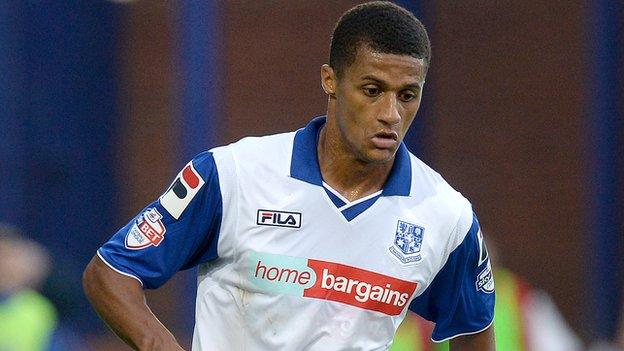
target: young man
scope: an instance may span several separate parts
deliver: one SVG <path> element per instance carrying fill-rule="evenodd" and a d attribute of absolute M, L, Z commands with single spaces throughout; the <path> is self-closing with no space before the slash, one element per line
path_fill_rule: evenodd
<path fill-rule="evenodd" d="M 407 11 L 388 2 L 374 2 L 355 7 L 343 15 L 333 33 L 329 64 L 321 68 L 321 84 L 328 96 L 327 116 L 314 119 L 304 128 L 295 132 L 247 139 L 200 154 L 185 166 L 168 190 L 100 248 L 85 272 L 84 287 L 98 313 L 125 342 L 141 350 L 181 350 L 174 338 L 145 305 L 143 288 L 157 288 L 177 271 L 200 264 L 193 350 L 385 350 L 390 347 L 395 331 L 409 309 L 437 323 L 432 337 L 437 340 L 452 338 L 452 350 L 493 350 L 492 323 L 494 303 L 494 288 L 489 261 L 470 203 L 448 185 L 440 176 L 408 152 L 402 141 L 418 109 L 430 57 L 430 44 L 423 25 Z"/>

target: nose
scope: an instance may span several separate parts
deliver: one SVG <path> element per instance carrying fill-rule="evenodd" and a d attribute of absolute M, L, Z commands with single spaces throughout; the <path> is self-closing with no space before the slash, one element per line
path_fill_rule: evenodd
<path fill-rule="evenodd" d="M 398 97 L 393 94 L 388 94 L 384 97 L 378 119 L 383 123 L 387 125 L 393 125 L 398 124 L 401 120 L 401 116 L 399 112 L 400 105 L 398 101 Z"/>

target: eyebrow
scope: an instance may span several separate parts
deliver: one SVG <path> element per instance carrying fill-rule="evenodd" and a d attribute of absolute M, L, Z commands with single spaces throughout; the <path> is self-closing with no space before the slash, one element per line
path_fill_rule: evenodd
<path fill-rule="evenodd" d="M 369 75 L 367 75 L 361 78 L 364 80 L 368 80 L 373 81 L 379 84 L 380 85 L 385 86 L 389 85 L 385 81 L 376 77 Z M 415 83 L 407 84 L 403 87 L 422 89 L 422 84 L 418 82 Z"/>

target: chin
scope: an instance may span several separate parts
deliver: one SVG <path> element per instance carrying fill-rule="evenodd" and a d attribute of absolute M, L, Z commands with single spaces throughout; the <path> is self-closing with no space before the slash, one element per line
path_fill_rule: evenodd
<path fill-rule="evenodd" d="M 377 149 L 368 153 L 362 158 L 366 163 L 375 164 L 384 164 L 393 161 L 396 151 L 397 150 Z"/>

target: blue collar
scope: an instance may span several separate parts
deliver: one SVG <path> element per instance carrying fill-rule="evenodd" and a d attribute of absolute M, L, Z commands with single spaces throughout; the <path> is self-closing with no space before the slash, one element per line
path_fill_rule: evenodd
<path fill-rule="evenodd" d="M 323 181 L 318 161 L 317 150 L 317 141 L 319 132 L 326 120 L 326 116 L 320 116 L 315 118 L 304 128 L 297 131 L 294 139 L 290 170 L 291 177 L 316 185 L 321 186 Z M 409 196 L 411 187 L 411 163 L 409 153 L 404 143 L 402 143 L 396 153 L 394 163 L 381 195 L 384 196 Z"/>

